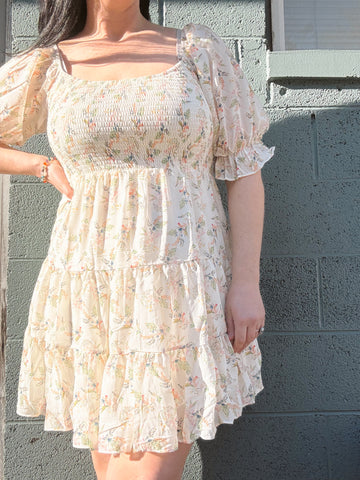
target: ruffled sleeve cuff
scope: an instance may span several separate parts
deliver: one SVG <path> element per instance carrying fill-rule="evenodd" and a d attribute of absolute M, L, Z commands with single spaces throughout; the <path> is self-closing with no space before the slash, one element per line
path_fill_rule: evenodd
<path fill-rule="evenodd" d="M 214 167 L 214 174 L 216 179 L 234 181 L 241 177 L 253 174 L 260 170 L 265 164 L 269 160 L 274 156 L 275 147 L 270 148 L 260 142 L 244 148 L 236 155 L 232 154 L 224 156 L 219 156 L 215 158 Z"/>

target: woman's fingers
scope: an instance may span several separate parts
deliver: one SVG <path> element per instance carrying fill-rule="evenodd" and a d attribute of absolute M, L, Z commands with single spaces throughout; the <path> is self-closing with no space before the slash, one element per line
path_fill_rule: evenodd
<path fill-rule="evenodd" d="M 235 326 L 235 339 L 234 348 L 235 352 L 241 353 L 253 340 L 257 338 L 258 334 L 257 330 L 260 329 L 253 325 L 247 326 L 243 325 L 243 326 L 239 325 L 237 329 Z"/>
<path fill-rule="evenodd" d="M 249 328 L 248 326 L 248 337 L 246 341 L 246 343 L 244 347 L 245 348 L 254 340 L 258 337 L 258 332 L 261 327 L 262 326 L 257 323 L 253 323 Z"/>
<path fill-rule="evenodd" d="M 234 351 L 238 353 L 239 353 L 246 347 L 246 343 L 248 336 L 248 329 L 246 325 L 239 324 L 235 324 L 235 334 Z"/>
<path fill-rule="evenodd" d="M 229 309 L 227 309 L 225 313 L 225 317 L 227 328 L 227 333 L 230 340 L 233 345 L 235 338 L 235 330 L 234 321 L 231 314 L 231 310 Z"/>
<path fill-rule="evenodd" d="M 63 168 L 59 161 L 55 157 L 48 167 L 48 181 L 63 194 L 71 201 L 74 191 L 69 182 L 67 178 Z"/>

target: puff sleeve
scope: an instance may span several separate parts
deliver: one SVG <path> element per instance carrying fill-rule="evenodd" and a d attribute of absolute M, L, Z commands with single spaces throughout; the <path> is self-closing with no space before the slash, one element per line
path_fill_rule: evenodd
<path fill-rule="evenodd" d="M 269 120 L 259 99 L 254 93 L 240 66 L 223 40 L 207 26 L 199 24 L 191 24 L 191 37 L 190 50 L 203 87 L 211 104 L 212 103 L 217 126 L 214 139 L 214 177 L 221 180 L 234 180 L 257 172 L 273 156 L 275 147 L 268 148 L 262 141 L 262 137 L 269 127 Z"/>
<path fill-rule="evenodd" d="M 47 68 L 49 64 L 50 58 L 49 52 L 45 49 L 35 49 L 29 53 L 18 55 L 12 58 L 3 65 L 0 69 L 0 141 L 6 144 L 20 146 L 24 144 L 32 135 L 45 132 L 47 120 L 46 91 L 44 86 Z"/>

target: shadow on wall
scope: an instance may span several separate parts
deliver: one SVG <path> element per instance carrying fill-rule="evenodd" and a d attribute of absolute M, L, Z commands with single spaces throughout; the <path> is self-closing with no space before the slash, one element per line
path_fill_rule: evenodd
<path fill-rule="evenodd" d="M 263 377 L 264 389 L 256 398 L 256 403 L 245 407 L 243 414 L 233 425 L 220 425 L 215 441 L 198 440 L 186 465 L 182 480 L 241 480 L 247 478 L 254 480 L 358 480 L 360 468 L 359 363 L 359 267 L 360 137 L 359 133 L 360 117 L 358 105 L 324 110 L 288 109 L 268 110 L 272 124 L 264 139 L 266 145 L 276 145 L 276 155 L 262 168 L 266 203 L 263 246 L 261 262 L 261 290 L 267 315 L 265 333 L 258 339 L 263 356 Z M 77 478 L 95 479 L 89 453 L 71 447 L 72 432 L 43 432 L 43 417 L 31 423 L 15 414 L 15 399 L 19 362 L 19 351 L 10 348 L 8 360 L 8 393 L 6 442 L 8 453 L 16 454 L 16 469 L 7 462 L 9 478 L 27 478 L 30 457 L 32 478 L 54 479 Z M 34 202 L 48 205 L 52 186 L 39 184 L 33 178 L 13 177 L 13 187 L 18 188 L 36 188 L 37 193 L 22 203 L 16 221 L 12 221 L 11 245 L 23 245 L 25 258 L 38 258 L 45 255 L 54 218 L 49 218 L 43 225 L 42 241 L 37 252 L 39 229 L 29 228 L 25 243 L 21 225 L 34 218 Z M 27 307 L 36 277 L 35 272 L 19 307 L 13 309 L 14 322 L 9 318 L 10 334 L 16 338 L 25 328 Z M 33 139 L 26 146 L 25 150 L 44 152 L 48 147 Z M 43 210 L 35 210 L 38 221 L 43 217 Z M 56 206 L 49 205 L 51 215 L 55 218 Z M 225 183 L 218 181 L 223 195 Z"/>

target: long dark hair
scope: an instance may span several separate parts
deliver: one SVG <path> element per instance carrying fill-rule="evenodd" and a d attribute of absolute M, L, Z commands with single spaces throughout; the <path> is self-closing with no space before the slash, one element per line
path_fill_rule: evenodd
<path fill-rule="evenodd" d="M 38 29 L 39 35 L 36 41 L 28 50 L 51 46 L 76 35 L 81 32 L 85 25 L 87 13 L 87 9 L 86 0 L 40 0 L 40 11 L 38 25 Z M 139 0 L 141 13 L 147 20 L 151 20 L 149 10 L 150 0 Z"/>

